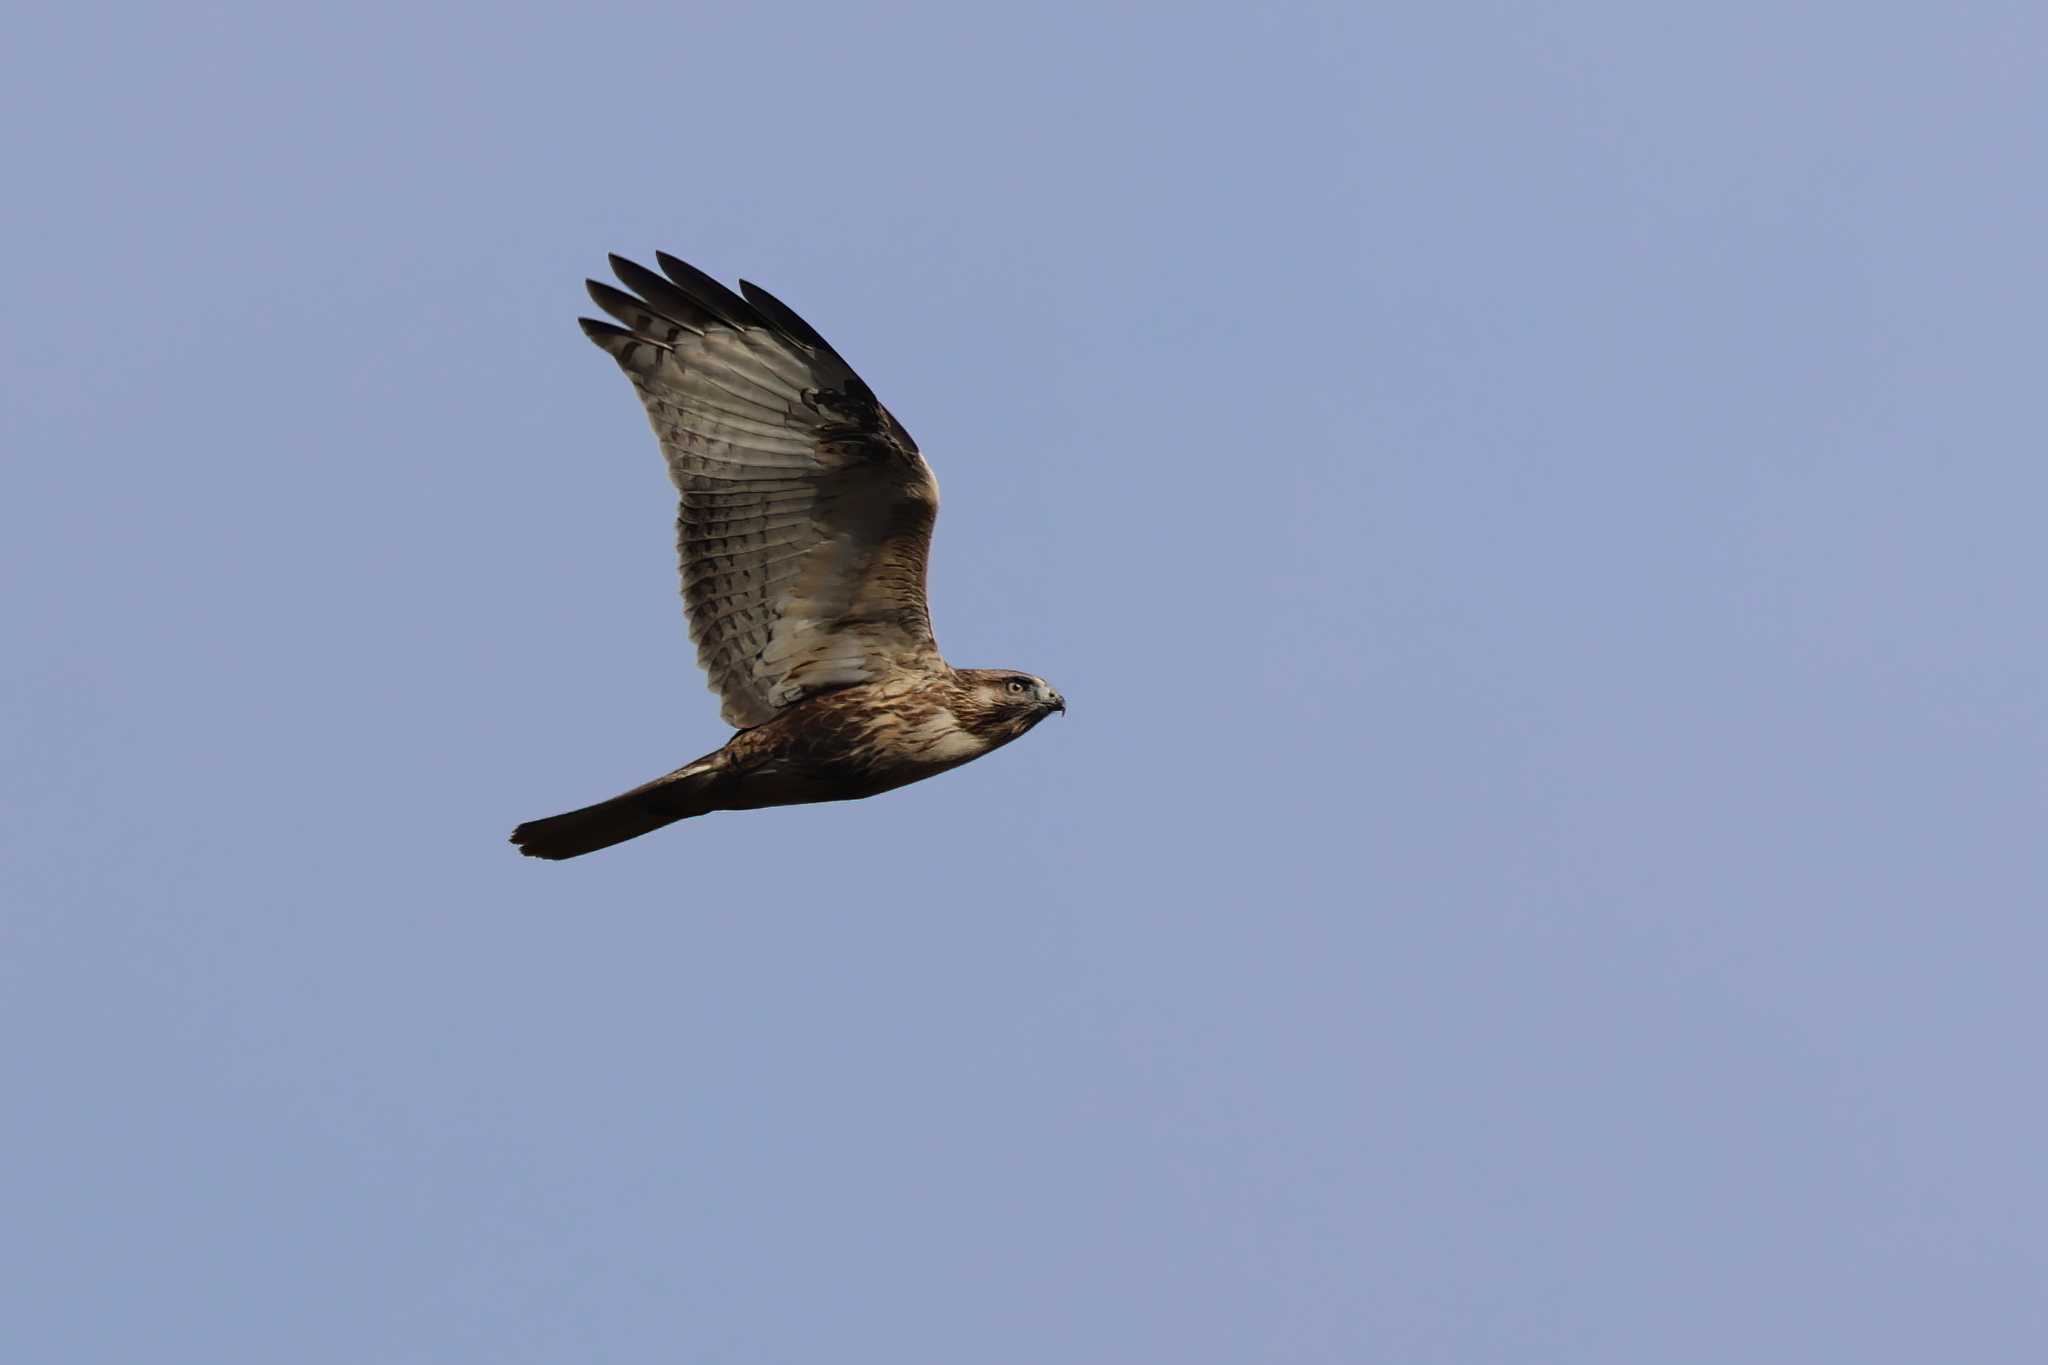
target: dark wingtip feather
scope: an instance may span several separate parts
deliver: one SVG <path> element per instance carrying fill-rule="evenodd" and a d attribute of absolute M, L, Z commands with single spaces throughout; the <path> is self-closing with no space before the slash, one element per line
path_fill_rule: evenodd
<path fill-rule="evenodd" d="M 663 276 L 629 259 L 614 254 L 609 260 L 617 277 L 653 311 L 691 327 L 726 321 L 707 301 L 694 297 Z"/>
<path fill-rule="evenodd" d="M 737 325 L 760 325 L 766 321 L 747 301 L 720 282 L 697 268 L 664 251 L 656 251 L 656 260 L 662 271 L 677 287 L 727 322 Z"/>
<path fill-rule="evenodd" d="M 665 343 L 673 343 L 684 327 L 678 320 L 662 316 L 656 307 L 633 295 L 597 280 L 586 280 L 586 287 L 593 302 L 607 314 L 633 330 L 652 334 Z"/>
<path fill-rule="evenodd" d="M 793 310 L 765 289 L 746 280 L 740 280 L 740 289 L 746 300 L 752 307 L 784 332 L 813 348 L 829 354 L 837 354 L 822 335 Z"/>

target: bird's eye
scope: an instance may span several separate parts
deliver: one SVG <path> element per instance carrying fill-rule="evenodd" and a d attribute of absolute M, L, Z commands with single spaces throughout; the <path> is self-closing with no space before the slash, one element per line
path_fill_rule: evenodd
<path fill-rule="evenodd" d="M 1019 680 L 1012 679 L 1007 682 L 1007 690 L 1013 694 L 1021 694 L 1025 689 L 1025 684 Z"/>

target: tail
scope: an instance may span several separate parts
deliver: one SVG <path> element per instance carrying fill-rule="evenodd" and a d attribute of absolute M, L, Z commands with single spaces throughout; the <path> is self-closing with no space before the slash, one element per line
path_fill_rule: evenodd
<path fill-rule="evenodd" d="M 723 808 L 715 795 L 725 768 L 716 753 L 625 793 L 584 808 L 521 824 L 514 829 L 510 839 L 527 856 L 559 861 L 596 851 L 650 832 L 674 822 Z"/>

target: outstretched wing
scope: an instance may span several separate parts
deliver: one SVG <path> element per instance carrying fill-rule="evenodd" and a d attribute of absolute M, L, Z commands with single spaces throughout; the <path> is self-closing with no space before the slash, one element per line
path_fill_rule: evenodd
<path fill-rule="evenodd" d="M 584 332 L 617 360 L 641 396 L 681 496 L 679 553 L 691 637 L 728 722 L 742 728 L 759 724 L 806 695 L 941 665 L 930 625 L 924 578 L 939 489 L 912 438 L 817 332 L 767 292 L 743 281 L 738 295 L 687 264 L 658 252 L 663 276 L 615 255 L 610 264 L 630 293 L 591 280 L 591 298 L 623 326 L 584 319 Z"/>

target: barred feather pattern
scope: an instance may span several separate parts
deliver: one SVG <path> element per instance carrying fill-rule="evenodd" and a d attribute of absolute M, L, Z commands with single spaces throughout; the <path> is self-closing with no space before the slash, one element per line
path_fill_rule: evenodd
<path fill-rule="evenodd" d="M 742 729 L 763 724 L 805 697 L 897 676 L 945 671 L 930 625 L 925 571 L 939 499 L 937 484 L 911 437 L 822 336 L 767 291 L 743 282 L 738 294 L 663 252 L 660 274 L 621 257 L 610 258 L 624 290 L 591 280 L 590 296 L 617 324 L 584 319 L 584 332 L 618 362 L 638 392 L 680 495 L 678 550 L 690 635 L 728 723 Z"/>

